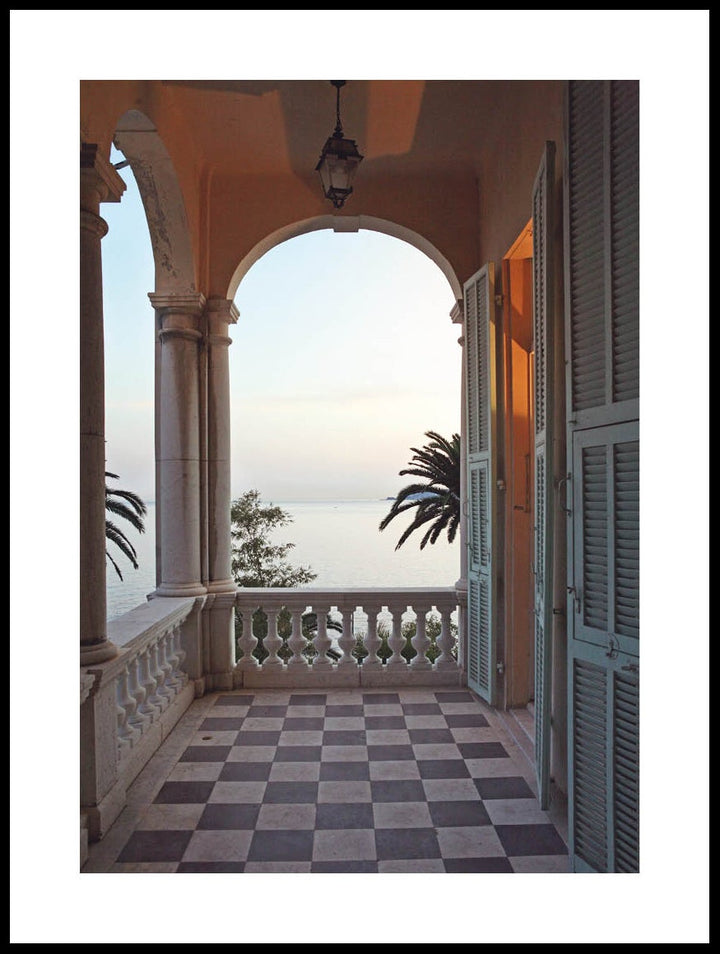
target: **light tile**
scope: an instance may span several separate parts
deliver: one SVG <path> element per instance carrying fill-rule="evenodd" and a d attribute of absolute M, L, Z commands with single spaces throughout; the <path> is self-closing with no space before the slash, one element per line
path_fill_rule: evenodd
<path fill-rule="evenodd" d="M 243 722 L 240 732 L 253 731 L 281 731 L 283 727 L 284 718 L 247 717 Z"/>
<path fill-rule="evenodd" d="M 318 792 L 318 803 L 324 802 L 331 803 L 366 802 L 372 802 L 370 781 L 320 781 Z"/>
<path fill-rule="evenodd" d="M 235 804 L 239 803 L 250 804 L 261 804 L 266 786 L 266 781 L 217 781 L 207 803 L 214 803 Z"/>
<path fill-rule="evenodd" d="M 387 860 L 378 862 L 378 873 L 445 873 L 445 868 L 441 859 L 399 859 L 395 860 Z"/>
<path fill-rule="evenodd" d="M 278 744 L 282 746 L 303 745 L 321 745 L 323 737 L 323 730 L 305 730 L 303 731 L 283 731 L 281 732 Z"/>
<path fill-rule="evenodd" d="M 422 802 L 381 802 L 374 804 L 373 808 L 375 828 L 429 828 L 433 825 L 427 803 Z"/>
<path fill-rule="evenodd" d="M 238 730 L 226 730 L 222 731 L 216 730 L 202 730 L 195 733 L 189 742 L 190 745 L 197 746 L 221 745 L 228 746 L 233 745 L 238 734 Z"/>
<path fill-rule="evenodd" d="M 419 770 L 416 761 L 412 760 L 402 760 L 397 762 L 387 761 L 374 761 L 369 763 L 370 781 L 389 780 L 412 780 L 420 778 Z"/>
<path fill-rule="evenodd" d="M 276 746 L 236 746 L 231 747 L 227 757 L 227 762 L 252 761 L 272 761 L 276 751 Z"/>
<path fill-rule="evenodd" d="M 436 728 L 443 729 L 447 729 L 447 725 L 444 716 L 440 714 L 436 715 L 411 715 L 405 714 L 405 723 L 409 729 L 431 729 Z"/>
<path fill-rule="evenodd" d="M 178 862 L 138 862 L 136 863 L 116 863 L 109 869 L 110 873 L 159 873 L 163 874 L 176 872 L 178 866 Z"/>
<path fill-rule="evenodd" d="M 224 762 L 202 762 L 198 763 L 186 762 L 179 762 L 172 769 L 167 778 L 168 781 L 215 781 L 219 776 L 222 770 Z"/>
<path fill-rule="evenodd" d="M 472 778 L 458 778 L 456 779 L 426 779 L 422 782 L 428 801 L 459 801 L 464 800 L 479 801 L 479 794 Z"/>
<path fill-rule="evenodd" d="M 245 861 L 248 853 L 253 834 L 251 830 L 203 830 L 194 832 L 182 858 L 182 862 L 199 861 Z"/>
<path fill-rule="evenodd" d="M 493 857 L 504 856 L 505 852 L 499 839 L 493 827 L 489 825 L 476 827 L 459 827 L 441 828 L 437 830 L 437 836 L 443 858 L 483 857 Z"/>
<path fill-rule="evenodd" d="M 195 830 L 199 819 L 205 807 L 204 803 L 186 803 L 184 804 L 154 804 L 150 805 L 136 826 L 134 830 L 181 830 L 186 829 Z"/>
<path fill-rule="evenodd" d="M 407 729 L 368 729 L 366 735 L 368 745 L 408 745 L 410 742 L 410 737 Z"/>
<path fill-rule="evenodd" d="M 276 762 L 271 765 L 269 781 L 318 781 L 320 774 L 320 762 Z"/>
<path fill-rule="evenodd" d="M 326 716 L 324 720 L 324 729 L 329 731 L 352 730 L 361 730 L 365 728 L 365 719 L 361 716 Z"/>
<path fill-rule="evenodd" d="M 567 874 L 571 873 L 571 866 L 569 856 L 565 855 L 558 855 L 542 856 L 515 856 L 508 858 L 515 873 L 552 873 Z"/>
<path fill-rule="evenodd" d="M 311 873 L 311 862 L 275 861 L 277 862 L 246 862 L 244 871 L 247 873 Z"/>
<path fill-rule="evenodd" d="M 461 759 L 462 757 L 458 748 L 454 743 L 415 743 L 412 747 L 416 759 L 421 760 L 426 760 Z"/>
<path fill-rule="evenodd" d="M 289 831 L 289 830 L 314 829 L 315 824 L 316 808 L 315 804 L 266 804 L 261 806 L 257 822 L 255 827 L 259 830 L 269 829 Z"/>
<path fill-rule="evenodd" d="M 322 748 L 322 761 L 367 761 L 368 755 L 367 746 L 363 745 L 341 746 L 324 745 Z"/>
<path fill-rule="evenodd" d="M 512 758 L 490 758 L 484 759 L 466 759 L 465 761 L 468 769 L 472 777 L 476 778 L 489 777 L 512 776 L 522 775 L 518 765 Z"/>
<path fill-rule="evenodd" d="M 456 742 L 474 742 L 499 741 L 498 733 L 490 727 L 477 727 L 470 726 L 466 727 L 451 727 L 450 730 L 452 735 Z"/>
<path fill-rule="evenodd" d="M 288 705 L 286 715 L 288 718 L 309 717 L 324 717 L 325 713 L 325 705 Z"/>
<path fill-rule="evenodd" d="M 346 831 L 336 830 L 326 830 L 316 831 L 314 835 L 313 861 L 356 860 L 376 860 L 374 831 L 370 829 L 351 829 Z"/>
<path fill-rule="evenodd" d="M 545 825 L 550 823 L 547 813 L 539 808 L 539 804 L 535 798 L 517 799 L 489 799 L 485 801 L 486 808 L 493 824 L 538 824 Z"/>

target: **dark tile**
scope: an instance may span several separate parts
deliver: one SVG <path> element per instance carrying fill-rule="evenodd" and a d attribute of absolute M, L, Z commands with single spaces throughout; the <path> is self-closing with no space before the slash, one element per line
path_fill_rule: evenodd
<path fill-rule="evenodd" d="M 459 703 L 476 701 L 473 695 L 467 691 L 436 691 L 434 694 L 438 703 Z"/>
<path fill-rule="evenodd" d="M 442 711 L 439 705 L 435 703 L 402 703 L 403 714 L 408 715 L 433 715 L 442 714 Z"/>
<path fill-rule="evenodd" d="M 549 855 L 567 855 L 567 848 L 561 837 L 553 825 L 549 824 L 514 824 L 512 825 L 496 825 L 495 830 L 507 855 L 512 856 Z"/>
<path fill-rule="evenodd" d="M 421 781 L 417 780 L 379 780 L 371 782 L 372 802 L 397 802 L 426 801 L 425 791 Z"/>
<path fill-rule="evenodd" d="M 179 760 L 181 762 L 224 762 L 227 758 L 232 746 L 213 746 L 190 746 L 184 751 Z"/>
<path fill-rule="evenodd" d="M 167 781 L 162 787 L 156 796 L 153 802 L 162 804 L 203 803 L 207 802 L 215 783 L 211 781 Z"/>
<path fill-rule="evenodd" d="M 388 761 L 413 760 L 415 756 L 411 745 L 368 745 L 368 761 Z"/>
<path fill-rule="evenodd" d="M 376 850 L 378 861 L 389 860 L 422 859 L 432 859 L 441 857 L 437 836 L 433 829 L 425 828 L 408 828 L 404 829 L 375 829 Z"/>
<path fill-rule="evenodd" d="M 153 862 L 173 862 L 180 861 L 186 849 L 192 835 L 192 830 L 144 830 L 134 832 L 116 860 L 120 863 Z"/>
<path fill-rule="evenodd" d="M 314 832 L 309 831 L 261 830 L 254 833 L 247 858 L 247 862 L 296 861 L 312 861 Z"/>
<path fill-rule="evenodd" d="M 323 733 L 322 744 L 326 746 L 345 746 L 366 745 L 366 735 L 365 730 L 358 729 L 356 730 L 325 730 Z"/>
<path fill-rule="evenodd" d="M 400 701 L 398 693 L 377 692 L 379 693 L 363 693 L 363 705 L 368 706 L 384 704 L 399 704 Z"/>
<path fill-rule="evenodd" d="M 411 729 L 409 731 L 410 740 L 412 744 L 431 744 L 454 743 L 455 741 L 449 729 L 436 728 L 424 729 Z"/>
<path fill-rule="evenodd" d="M 505 758 L 509 757 L 507 752 L 501 743 L 497 742 L 458 742 L 457 746 L 464 759 L 499 758 Z"/>
<path fill-rule="evenodd" d="M 467 800 L 449 801 L 438 801 L 429 803 L 429 809 L 433 824 L 437 827 L 474 827 L 492 824 L 487 811 L 479 799 L 476 801 Z"/>
<path fill-rule="evenodd" d="M 222 769 L 218 781 L 268 781 L 272 766 L 272 761 L 266 761 L 258 762 L 253 761 L 249 762 L 226 762 Z"/>
<path fill-rule="evenodd" d="M 319 694 L 294 694 L 290 696 L 289 706 L 309 706 L 326 705 L 327 694 Z"/>
<path fill-rule="evenodd" d="M 279 762 L 298 761 L 321 761 L 321 746 L 301 745 L 295 746 L 278 746 L 276 752 L 275 761 Z"/>
<path fill-rule="evenodd" d="M 181 862 L 176 869 L 176 873 L 242 873 L 245 869 L 245 862 Z"/>
<path fill-rule="evenodd" d="M 220 718 L 212 717 L 205 719 L 199 727 L 199 731 L 231 731 L 240 729 L 244 721 L 244 717 L 232 718 Z"/>
<path fill-rule="evenodd" d="M 287 714 L 287 707 L 283 705 L 282 706 L 262 705 L 254 705 L 248 710 L 247 718 L 285 718 Z"/>
<path fill-rule="evenodd" d="M 363 705 L 326 705 L 325 717 L 348 717 L 363 716 Z"/>
<path fill-rule="evenodd" d="M 365 716 L 365 723 L 366 729 L 406 729 L 406 724 L 403 716 Z"/>
<path fill-rule="evenodd" d="M 274 746 L 279 742 L 280 736 L 280 731 L 252 730 L 240 731 L 238 733 L 234 745 L 241 746 Z"/>
<path fill-rule="evenodd" d="M 464 761 L 460 759 L 441 759 L 437 760 L 417 760 L 418 768 L 421 779 L 443 779 L 466 778 L 470 777 L 470 773 Z"/>
<path fill-rule="evenodd" d="M 283 731 L 312 731 L 323 730 L 324 726 L 324 717 L 288 717 L 284 719 L 283 727 Z"/>
<path fill-rule="evenodd" d="M 512 873 L 513 869 L 509 861 L 506 857 L 481 857 L 479 858 L 470 858 L 444 859 L 444 864 L 446 872 L 451 873 L 459 873 L 463 872 L 476 873 Z"/>
<path fill-rule="evenodd" d="M 268 781 L 263 798 L 263 804 L 299 804 L 316 803 L 319 783 L 306 781 Z"/>
<path fill-rule="evenodd" d="M 257 820 L 260 805 L 256 804 L 234 803 L 230 804 L 218 803 L 213 803 L 206 806 L 198 822 L 197 830 L 245 830 L 254 828 Z"/>
<path fill-rule="evenodd" d="M 369 767 L 367 762 L 363 761 L 339 761 L 337 762 L 321 762 L 320 767 L 320 781 L 342 781 L 369 780 Z"/>
<path fill-rule="evenodd" d="M 508 777 L 496 777 L 478 778 L 474 780 L 476 788 L 483 799 L 527 798 L 535 796 L 524 778 L 520 777 L 510 776 Z"/>
<path fill-rule="evenodd" d="M 374 825 L 373 805 L 369 803 L 355 802 L 351 803 L 321 803 L 317 805 L 315 829 L 372 829 Z"/>
<path fill-rule="evenodd" d="M 219 695 L 213 704 L 217 706 L 251 706 L 254 699 L 254 695 L 244 695 Z"/>
<path fill-rule="evenodd" d="M 328 861 L 324 862 L 316 861 L 311 864 L 311 872 L 338 873 L 377 873 L 378 869 L 377 862 L 369 861 Z"/>
<path fill-rule="evenodd" d="M 466 714 L 445 714 L 445 720 L 449 728 L 474 727 L 487 727 L 489 724 L 486 718 L 481 714 L 475 714 L 470 713 Z"/>

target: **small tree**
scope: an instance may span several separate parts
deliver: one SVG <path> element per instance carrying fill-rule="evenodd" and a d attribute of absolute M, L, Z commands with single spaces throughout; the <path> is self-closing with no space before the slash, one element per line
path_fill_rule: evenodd
<path fill-rule="evenodd" d="M 293 517 L 279 506 L 262 504 L 259 491 L 253 488 L 231 503 L 232 572 L 236 583 L 243 587 L 296 587 L 313 581 L 318 575 L 308 566 L 295 567 L 286 560 L 287 554 L 294 547 L 293 543 L 275 544 L 270 542 L 269 536 L 275 530 L 291 523 Z M 253 654 L 261 662 L 268 654 L 263 645 L 267 632 L 267 615 L 259 609 L 253 616 L 253 633 L 259 642 Z M 285 643 L 279 652 L 280 659 L 292 654 L 284 645 L 291 634 L 292 625 L 290 613 L 284 608 L 278 615 L 278 632 Z M 315 614 L 306 614 L 303 618 L 303 630 L 306 638 L 317 625 Z M 242 620 L 236 616 L 235 625 L 236 648 L 242 633 Z"/>
<path fill-rule="evenodd" d="M 318 575 L 309 567 L 293 567 L 286 559 L 288 553 L 294 547 L 294 543 L 272 544 L 268 536 L 276 529 L 287 525 L 292 522 L 293 517 L 277 505 L 262 505 L 259 490 L 250 490 L 231 503 L 232 574 L 237 584 L 244 587 L 296 587 L 313 581 Z"/>

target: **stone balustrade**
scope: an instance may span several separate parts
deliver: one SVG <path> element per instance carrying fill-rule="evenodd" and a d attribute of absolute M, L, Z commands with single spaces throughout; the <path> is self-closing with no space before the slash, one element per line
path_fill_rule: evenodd
<path fill-rule="evenodd" d="M 430 685 L 455 685 L 463 682 L 457 653 L 463 637 L 458 628 L 458 595 L 454 587 L 436 588 L 340 588 L 320 589 L 240 588 L 236 598 L 236 646 L 235 687 L 274 687 Z"/>

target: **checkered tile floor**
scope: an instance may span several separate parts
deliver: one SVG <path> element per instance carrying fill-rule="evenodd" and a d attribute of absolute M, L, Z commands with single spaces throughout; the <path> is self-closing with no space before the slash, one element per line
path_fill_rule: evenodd
<path fill-rule="evenodd" d="M 102 841 L 92 845 L 84 871 L 143 872 L 552 872 L 569 871 L 566 842 L 534 796 L 531 768 L 491 709 L 465 689 L 376 691 L 353 688 L 301 692 L 270 690 L 217 693 L 196 701 L 129 791 L 127 807 Z"/>

